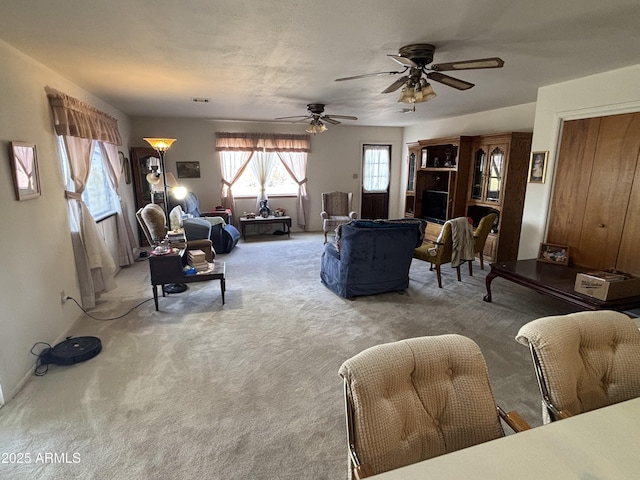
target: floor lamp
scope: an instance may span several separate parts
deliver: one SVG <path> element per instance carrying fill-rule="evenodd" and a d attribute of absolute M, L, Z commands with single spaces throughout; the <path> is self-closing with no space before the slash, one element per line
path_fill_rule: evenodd
<path fill-rule="evenodd" d="M 165 166 L 165 153 L 177 139 L 163 138 L 142 138 L 156 150 L 160 158 L 160 169 L 162 177 L 163 189 L 163 207 L 165 214 L 165 222 L 169 221 L 168 199 L 167 184 L 167 178 Z M 165 293 L 179 293 L 184 292 L 187 288 L 186 284 L 175 283 L 171 284 L 165 284 L 163 288 Z"/>

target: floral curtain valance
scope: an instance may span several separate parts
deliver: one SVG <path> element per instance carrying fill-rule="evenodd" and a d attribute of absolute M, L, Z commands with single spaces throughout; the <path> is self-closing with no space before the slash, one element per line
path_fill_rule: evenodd
<path fill-rule="evenodd" d="M 62 135 L 97 140 L 117 145 L 123 144 L 117 126 L 117 120 L 105 113 L 81 101 L 62 93 L 49 93 L 48 98 L 53 113 L 54 127 L 57 135 Z"/>
<path fill-rule="evenodd" d="M 278 134 L 240 133 L 216 132 L 216 151 L 255 151 L 278 152 L 310 152 L 310 135 Z"/>

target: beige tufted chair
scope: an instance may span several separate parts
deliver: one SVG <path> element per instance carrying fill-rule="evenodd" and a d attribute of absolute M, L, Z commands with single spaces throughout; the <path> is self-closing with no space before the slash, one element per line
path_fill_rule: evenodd
<path fill-rule="evenodd" d="M 152 246 L 156 245 L 166 237 L 167 231 L 166 218 L 163 208 L 156 204 L 148 204 L 136 211 L 136 217 L 150 245 Z M 212 246 L 211 240 L 208 237 L 200 239 L 187 239 L 186 247 L 190 250 L 199 249 L 205 253 L 205 257 L 208 262 L 212 262 L 214 260 L 216 253 Z"/>
<path fill-rule="evenodd" d="M 321 215 L 323 222 L 323 228 L 325 243 L 327 242 L 327 233 L 334 232 L 338 225 L 347 223 L 353 219 L 357 219 L 357 213 L 352 210 L 352 193 L 340 192 L 332 192 L 328 193 L 322 193 L 322 208 Z"/>
<path fill-rule="evenodd" d="M 489 382 L 487 367 L 479 347 L 470 339 L 457 334 L 415 338 L 371 347 L 343 363 L 339 371 L 344 380 L 348 446 L 350 463 L 349 478 L 363 478 L 504 436 L 500 415 L 517 431 L 527 429 L 528 425 L 514 413 L 506 414 L 497 408 Z"/>
<path fill-rule="evenodd" d="M 542 398 L 543 422 L 546 423 L 640 396 L 640 332 L 634 321 L 622 313 L 611 311 L 595 311 L 540 318 L 521 327 L 516 338 L 521 344 L 529 346 Z"/>

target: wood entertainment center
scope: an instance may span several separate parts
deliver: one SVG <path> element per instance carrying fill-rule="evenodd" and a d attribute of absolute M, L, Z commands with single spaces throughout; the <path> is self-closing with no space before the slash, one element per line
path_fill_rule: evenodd
<path fill-rule="evenodd" d="M 472 218 L 475 226 L 483 216 L 494 212 L 498 214 L 498 221 L 487 240 L 483 254 L 489 262 L 516 260 L 518 250 L 531 146 L 531 133 L 512 132 L 499 134 L 471 136 L 458 136 L 418 141 L 408 144 L 408 175 L 405 199 L 405 217 L 424 218 L 428 221 L 426 236 L 429 240 L 435 240 L 439 234 L 443 223 L 449 219 L 464 216 Z"/>

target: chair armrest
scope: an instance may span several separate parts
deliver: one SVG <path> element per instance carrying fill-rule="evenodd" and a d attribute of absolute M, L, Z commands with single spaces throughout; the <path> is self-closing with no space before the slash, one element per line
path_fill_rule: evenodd
<path fill-rule="evenodd" d="M 321 213 L 321 217 L 324 221 L 324 219 L 328 219 L 329 217 L 328 213 L 326 211 L 322 211 Z"/>
<path fill-rule="evenodd" d="M 497 408 L 499 415 L 511 429 L 515 432 L 520 432 L 531 429 L 530 425 L 515 411 L 506 412 L 498 405 Z"/>

